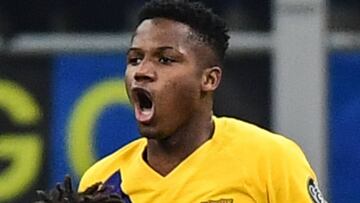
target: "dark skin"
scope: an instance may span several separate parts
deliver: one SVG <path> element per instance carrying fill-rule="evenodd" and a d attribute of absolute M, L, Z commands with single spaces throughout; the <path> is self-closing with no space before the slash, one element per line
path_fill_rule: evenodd
<path fill-rule="evenodd" d="M 156 18 L 143 21 L 136 29 L 128 54 L 128 62 L 125 77 L 127 92 L 134 107 L 138 125 L 141 135 L 149 139 L 144 158 L 150 167 L 162 176 L 166 176 L 187 157 L 204 143 L 212 137 L 214 127 L 212 120 L 213 93 L 220 83 L 221 75 L 221 68 L 215 65 L 215 55 L 209 46 L 193 37 L 195 32 L 186 24 L 162 18 Z M 138 94 L 139 90 L 144 91 L 149 95 L 152 104 L 151 108 L 144 110 L 140 107 Z"/>

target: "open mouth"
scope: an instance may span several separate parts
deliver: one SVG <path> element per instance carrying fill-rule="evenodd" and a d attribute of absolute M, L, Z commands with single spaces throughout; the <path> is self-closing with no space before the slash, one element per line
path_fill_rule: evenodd
<path fill-rule="evenodd" d="M 133 90 L 134 106 L 136 119 L 141 123 L 145 124 L 149 124 L 154 116 L 154 105 L 152 95 L 146 90 L 141 88 L 137 88 Z"/>
<path fill-rule="evenodd" d="M 148 110 L 152 108 L 153 103 L 151 99 L 151 97 L 145 90 L 143 91 L 137 91 L 136 95 L 137 95 L 138 100 L 140 109 L 143 111 L 144 111 Z"/>

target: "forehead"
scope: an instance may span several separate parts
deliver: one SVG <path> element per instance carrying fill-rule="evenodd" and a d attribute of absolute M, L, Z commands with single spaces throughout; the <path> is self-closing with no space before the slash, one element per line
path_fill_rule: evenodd
<path fill-rule="evenodd" d="M 185 48 L 190 45 L 189 41 L 189 37 L 192 33 L 192 29 L 188 25 L 175 21 L 167 19 L 161 18 L 156 18 L 152 19 L 148 19 L 143 21 L 137 28 L 132 41 L 132 46 L 135 47 L 144 47 L 142 46 L 155 47 L 170 46 L 176 48 Z"/>

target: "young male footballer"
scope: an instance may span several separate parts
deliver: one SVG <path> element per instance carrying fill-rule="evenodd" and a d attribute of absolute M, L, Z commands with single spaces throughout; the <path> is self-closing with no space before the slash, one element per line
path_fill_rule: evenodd
<path fill-rule="evenodd" d="M 253 125 L 236 119 L 225 117 L 217 117 L 213 115 L 213 96 L 221 80 L 225 52 L 228 47 L 228 30 L 224 22 L 210 10 L 199 3 L 182 0 L 155 0 L 146 4 L 140 12 L 138 24 L 132 38 L 130 47 L 127 53 L 126 86 L 128 95 L 132 104 L 140 133 L 142 137 L 98 162 L 84 174 L 80 183 L 79 192 L 98 182 L 116 185 L 122 196 L 132 203 L 310 203 L 325 202 L 317 185 L 315 175 L 301 150 L 295 143 L 284 137 L 272 133 Z"/>

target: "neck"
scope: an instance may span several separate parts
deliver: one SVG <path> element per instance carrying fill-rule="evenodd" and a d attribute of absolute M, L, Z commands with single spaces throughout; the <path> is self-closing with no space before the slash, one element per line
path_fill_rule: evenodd
<path fill-rule="evenodd" d="M 146 158 L 149 165 L 155 170 L 159 173 L 164 176 L 171 172 L 175 167 L 179 164 L 204 143 L 211 138 L 214 129 L 214 125 L 212 122 L 212 112 L 210 112 L 209 115 L 199 117 L 193 116 L 185 125 L 181 127 L 173 134 L 164 139 L 149 139 L 146 154 Z"/>

